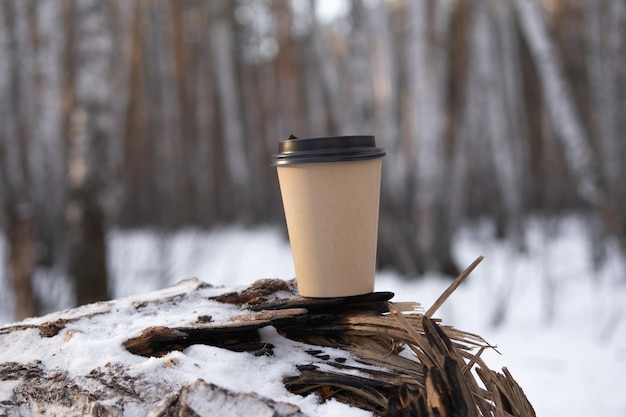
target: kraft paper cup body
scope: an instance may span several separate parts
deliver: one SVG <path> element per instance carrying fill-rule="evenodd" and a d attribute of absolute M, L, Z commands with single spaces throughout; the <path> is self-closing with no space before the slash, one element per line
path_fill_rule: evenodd
<path fill-rule="evenodd" d="M 336 297 L 366 294 L 374 290 L 382 160 L 380 156 L 359 160 L 317 162 L 277 165 L 277 169 L 298 286 L 299 295 L 309 297 Z"/>

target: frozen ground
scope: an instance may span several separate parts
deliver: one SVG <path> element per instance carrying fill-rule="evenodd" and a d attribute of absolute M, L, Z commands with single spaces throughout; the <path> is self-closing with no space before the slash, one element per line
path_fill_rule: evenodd
<path fill-rule="evenodd" d="M 598 415 L 620 417 L 626 415 L 625 383 L 623 377 L 626 372 L 626 282 L 624 261 L 614 252 L 609 251 L 609 261 L 601 271 L 594 271 L 590 266 L 585 226 L 579 219 L 571 218 L 559 222 L 533 221 L 528 226 L 528 251 L 521 255 L 507 243 L 494 240 L 492 231 L 487 223 L 464 229 L 455 240 L 455 255 L 461 266 L 469 265 L 480 254 L 486 258 L 437 313 L 445 322 L 481 335 L 497 346 L 501 356 L 494 352 L 485 353 L 484 357 L 492 370 L 506 365 L 524 389 L 539 416 L 581 416 Z M 151 291 L 193 276 L 216 285 L 236 286 L 248 284 L 259 278 L 272 277 L 287 279 L 295 276 L 288 244 L 281 232 L 273 228 L 242 229 L 225 227 L 208 233 L 189 230 L 166 236 L 151 232 L 112 233 L 110 237 L 111 263 L 115 298 Z M 391 271 L 378 271 L 377 290 L 395 291 L 395 301 L 420 301 L 427 309 L 449 283 L 440 277 L 430 276 L 418 281 L 399 276 Z M 56 300 L 48 309 L 65 307 L 69 299 L 64 288 L 40 273 L 36 279 L 38 291 L 54 295 Z M 5 272 L 0 278 L 0 323 L 10 322 L 12 303 Z M 332 405 L 329 410 L 319 412 L 333 415 Z M 499 328 L 492 325 L 501 320 Z"/>

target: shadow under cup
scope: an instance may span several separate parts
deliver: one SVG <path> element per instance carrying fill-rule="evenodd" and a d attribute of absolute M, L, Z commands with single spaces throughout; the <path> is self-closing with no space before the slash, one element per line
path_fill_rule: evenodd
<path fill-rule="evenodd" d="M 279 153 L 273 156 L 273 164 L 277 169 L 290 242 L 295 266 L 299 294 L 308 297 L 336 297 L 366 294 L 374 290 L 382 161 L 385 151 L 376 147 L 374 136 L 338 136 L 301 139 L 294 138 L 279 142 Z"/>

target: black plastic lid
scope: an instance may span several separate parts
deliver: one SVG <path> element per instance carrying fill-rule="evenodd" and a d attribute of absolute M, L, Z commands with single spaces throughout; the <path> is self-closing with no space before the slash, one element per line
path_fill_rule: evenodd
<path fill-rule="evenodd" d="M 307 138 L 297 138 L 292 135 L 289 139 L 285 140 L 279 142 L 279 153 L 272 156 L 273 166 L 281 166 L 310 163 L 329 162 L 354 161 L 381 158 L 385 155 L 385 151 L 381 148 L 376 148 L 374 136 L 342 136 Z"/>

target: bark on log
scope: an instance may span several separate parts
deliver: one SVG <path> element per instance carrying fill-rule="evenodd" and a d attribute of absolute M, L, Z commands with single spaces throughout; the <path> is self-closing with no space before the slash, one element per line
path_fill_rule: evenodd
<path fill-rule="evenodd" d="M 315 393 L 322 402 L 332 399 L 385 416 L 421 415 L 426 416 L 535 416 L 532 407 L 509 373 L 501 374 L 490 370 L 479 356 L 490 345 L 478 336 L 438 324 L 440 320 L 416 313 L 417 303 L 393 303 L 388 301 L 394 294 L 386 292 L 330 299 L 312 299 L 297 296 L 294 283 L 277 280 L 261 280 L 243 290 L 227 291 L 193 279 L 160 291 L 131 298 L 93 304 L 0 328 L 0 415 L 41 416 L 124 416 L 129 415 L 168 416 L 297 416 L 312 415 L 295 405 L 297 396 Z M 236 389 L 219 385 L 224 376 L 218 371 L 232 367 L 232 356 L 263 367 L 262 375 L 267 373 L 269 363 L 281 366 L 281 377 L 264 379 L 262 385 L 277 384 L 291 393 L 284 398 L 271 398 L 255 378 L 249 388 L 237 383 Z M 270 337 L 259 329 L 272 326 L 280 336 Z M 237 381 L 247 371 L 237 368 Z M 452 285 L 456 285 L 469 274 L 469 269 Z M 226 368 L 211 367 L 216 363 L 227 363 Z M 293 370 L 285 371 L 284 363 L 293 364 Z M 200 345 L 213 346 L 208 350 L 197 350 Z M 478 386 L 479 378 L 487 389 Z"/>

